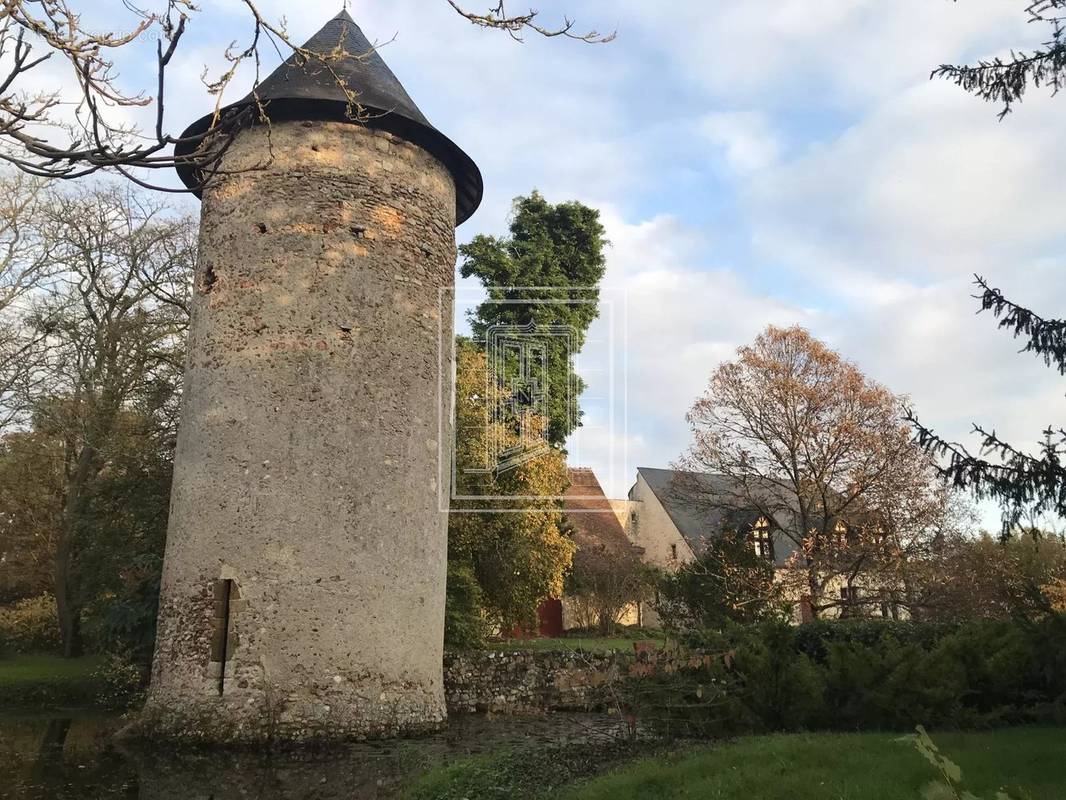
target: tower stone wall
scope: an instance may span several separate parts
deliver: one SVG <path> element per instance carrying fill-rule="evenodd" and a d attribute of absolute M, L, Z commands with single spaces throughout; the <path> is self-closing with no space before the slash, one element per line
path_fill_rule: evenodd
<path fill-rule="evenodd" d="M 439 481 L 450 472 L 440 461 L 441 415 L 439 384 L 443 340 L 446 376 L 452 335 L 451 306 L 441 306 L 441 290 L 454 283 L 456 191 L 450 171 L 423 149 L 391 134 L 340 121 L 284 121 L 240 131 L 221 165 L 226 174 L 204 190 L 200 252 L 163 580 L 157 648 L 145 720 L 164 735 L 230 741 L 337 739 L 406 733 L 436 726 L 445 718 L 442 672 L 447 523 L 438 506 Z"/>

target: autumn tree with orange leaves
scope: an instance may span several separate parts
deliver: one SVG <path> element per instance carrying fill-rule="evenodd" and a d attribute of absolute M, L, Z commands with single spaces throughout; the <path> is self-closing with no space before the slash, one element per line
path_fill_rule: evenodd
<path fill-rule="evenodd" d="M 912 602 L 908 565 L 926 556 L 948 522 L 949 494 L 937 480 L 930 459 L 916 446 L 902 413 L 903 400 L 863 374 L 855 365 L 799 327 L 785 329 L 770 327 L 712 374 L 708 388 L 687 415 L 695 440 L 678 466 L 692 474 L 721 476 L 717 481 L 679 479 L 677 488 L 693 503 L 730 510 L 749 520 L 768 520 L 773 531 L 779 564 L 788 563 L 778 575 L 792 585 L 792 597 L 808 597 L 814 617 L 833 610 L 844 616 L 898 611 Z"/>

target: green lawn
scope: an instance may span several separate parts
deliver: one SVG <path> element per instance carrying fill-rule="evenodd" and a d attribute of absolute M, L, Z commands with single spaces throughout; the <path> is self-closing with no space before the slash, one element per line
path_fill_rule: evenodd
<path fill-rule="evenodd" d="M 637 761 L 613 773 L 576 785 L 554 796 L 566 800 L 630 800 L 690 798 L 710 800 L 921 800 L 923 788 L 936 777 L 933 769 L 908 742 L 901 742 L 896 734 L 801 734 L 744 738 L 737 741 L 684 752 L 665 758 L 650 758 Z M 982 799 L 992 800 L 1000 787 L 1006 787 L 1015 800 L 1057 800 L 1066 797 L 1066 728 L 1017 728 L 978 733 L 934 733 L 933 738 L 941 752 L 961 767 L 965 787 Z"/>
<path fill-rule="evenodd" d="M 0 684 L 6 685 L 32 683 L 42 680 L 74 680 L 88 678 L 101 662 L 101 658 L 97 656 L 90 656 L 74 659 L 66 659 L 53 655 L 15 655 L 0 659 Z"/>
<path fill-rule="evenodd" d="M 98 656 L 92 656 L 76 659 L 65 659 L 51 655 L 14 655 L 0 659 L 0 707 L 9 707 L 43 705 L 76 705 L 92 701 L 99 687 L 92 674 L 102 661 Z"/>

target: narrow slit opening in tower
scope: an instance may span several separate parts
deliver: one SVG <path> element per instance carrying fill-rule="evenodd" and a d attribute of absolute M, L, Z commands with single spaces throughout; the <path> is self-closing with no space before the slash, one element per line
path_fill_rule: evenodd
<path fill-rule="evenodd" d="M 198 288 L 201 294 L 205 295 L 210 294 L 217 282 L 217 276 L 212 265 L 208 263 L 204 268 Z"/>
<path fill-rule="evenodd" d="M 234 583 L 232 579 L 224 579 L 217 582 L 215 588 L 215 595 L 213 627 L 211 643 L 211 662 L 218 664 L 218 671 L 217 690 L 220 697 L 224 694 L 231 611 L 230 602 Z"/>

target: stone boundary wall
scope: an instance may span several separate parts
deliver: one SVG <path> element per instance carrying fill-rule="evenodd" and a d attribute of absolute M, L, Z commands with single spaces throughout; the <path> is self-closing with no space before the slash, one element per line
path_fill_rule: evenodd
<path fill-rule="evenodd" d="M 591 711 L 605 708 L 609 699 L 605 690 L 610 683 L 627 674 L 635 659 L 633 652 L 589 653 L 575 651 L 533 652 L 472 651 L 446 653 L 444 661 L 444 682 L 447 707 L 451 714 L 480 713 L 518 714 L 551 711 Z"/>

